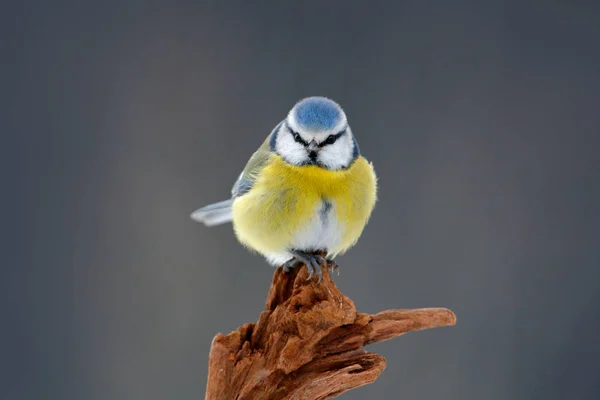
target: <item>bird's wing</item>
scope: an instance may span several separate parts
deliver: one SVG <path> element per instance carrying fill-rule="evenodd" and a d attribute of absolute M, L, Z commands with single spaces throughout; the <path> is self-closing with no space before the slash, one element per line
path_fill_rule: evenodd
<path fill-rule="evenodd" d="M 258 176 L 267 163 L 271 154 L 271 139 L 273 135 L 277 135 L 281 122 L 268 136 L 261 146 L 259 148 L 251 157 L 237 180 L 233 186 L 231 193 L 233 198 L 241 196 L 251 190 Z"/>

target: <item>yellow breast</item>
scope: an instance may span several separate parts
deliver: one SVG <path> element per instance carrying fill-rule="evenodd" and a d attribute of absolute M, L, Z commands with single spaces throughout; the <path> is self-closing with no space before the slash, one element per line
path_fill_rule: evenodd
<path fill-rule="evenodd" d="M 331 203 L 342 232 L 340 241 L 335 248 L 327 249 L 330 254 L 339 254 L 353 245 L 358 239 L 373 209 L 376 199 L 376 177 L 372 166 L 364 157 L 359 157 L 348 169 L 336 171 L 327 170 L 317 166 L 294 166 L 285 162 L 280 156 L 273 154 L 267 165 L 260 173 L 253 187 L 247 194 L 235 199 L 233 206 L 233 222 L 237 237 L 245 245 L 263 254 L 285 251 L 295 247 L 293 241 L 297 232 L 305 227 L 314 214 L 315 208 L 324 201 Z"/>

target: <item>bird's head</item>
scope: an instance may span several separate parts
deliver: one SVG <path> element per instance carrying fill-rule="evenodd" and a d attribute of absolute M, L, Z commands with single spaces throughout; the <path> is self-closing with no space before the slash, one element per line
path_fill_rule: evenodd
<path fill-rule="evenodd" d="M 281 156 L 288 163 L 299 166 L 308 165 L 315 165 L 332 170 L 337 170 L 349 167 L 359 154 L 358 146 L 353 136 L 345 114 L 341 107 L 332 100 L 322 97 L 309 97 L 300 101 L 292 108 L 287 117 L 275 130 L 271 137 L 271 149 Z"/>

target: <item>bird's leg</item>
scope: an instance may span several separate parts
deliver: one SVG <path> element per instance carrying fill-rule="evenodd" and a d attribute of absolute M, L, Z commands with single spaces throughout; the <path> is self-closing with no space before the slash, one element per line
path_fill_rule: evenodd
<path fill-rule="evenodd" d="M 340 272 L 340 268 L 338 264 L 332 259 L 327 259 L 327 265 L 330 271 L 330 273 L 336 272 L 339 277 Z"/>
<path fill-rule="evenodd" d="M 301 262 L 306 265 L 309 272 L 308 281 L 312 278 L 314 273 L 316 273 L 318 277 L 318 283 L 320 283 L 322 279 L 322 274 L 321 265 L 326 266 L 327 264 L 326 260 L 321 256 L 317 254 L 308 253 L 303 251 L 295 250 L 290 251 L 294 256 L 296 260 Z"/>

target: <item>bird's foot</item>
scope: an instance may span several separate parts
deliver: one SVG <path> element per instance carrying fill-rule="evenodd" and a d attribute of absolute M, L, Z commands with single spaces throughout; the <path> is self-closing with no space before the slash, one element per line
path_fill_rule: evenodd
<path fill-rule="evenodd" d="M 315 272 L 318 277 L 318 283 L 322 282 L 322 273 L 321 266 L 328 266 L 327 262 L 324 257 L 323 257 L 318 254 L 314 254 L 296 250 L 290 251 L 294 255 L 294 259 L 290 260 L 284 264 L 284 271 L 288 272 L 290 268 L 294 268 L 300 264 L 305 264 L 309 272 L 308 280 L 312 279 Z"/>
<path fill-rule="evenodd" d="M 302 265 L 302 262 L 299 261 L 295 258 L 293 258 L 284 263 L 282 268 L 285 273 L 288 273 L 293 269 Z"/>
<path fill-rule="evenodd" d="M 338 264 L 332 259 L 330 260 L 325 260 L 327 261 L 327 265 L 329 269 L 331 274 L 333 274 L 335 271 L 338 276 L 339 276 L 340 272 L 340 268 Z"/>

